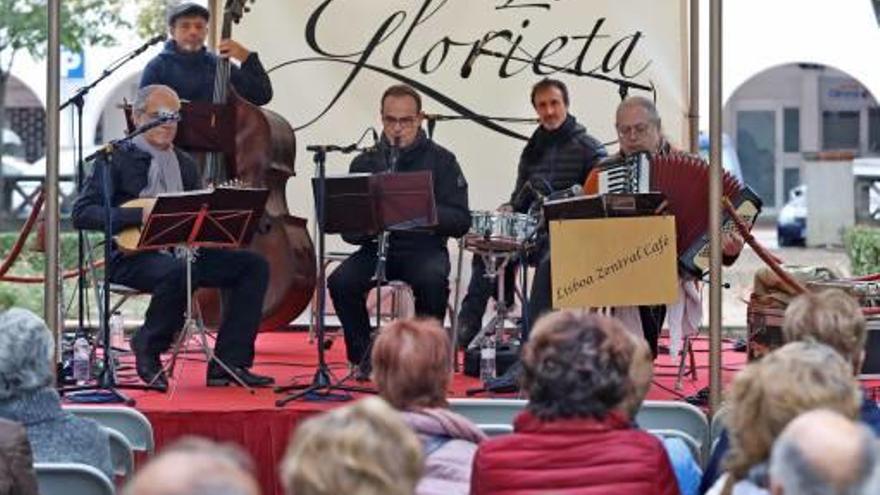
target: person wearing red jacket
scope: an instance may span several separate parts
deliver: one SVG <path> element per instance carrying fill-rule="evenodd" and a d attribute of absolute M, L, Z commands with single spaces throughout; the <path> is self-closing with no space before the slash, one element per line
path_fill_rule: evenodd
<path fill-rule="evenodd" d="M 514 433 L 481 442 L 474 460 L 471 487 L 471 495 L 512 495 L 542 493 L 573 495 L 596 495 L 612 493 L 619 495 L 678 495 L 679 489 L 666 452 L 659 438 L 634 426 L 630 412 L 633 393 L 637 385 L 630 376 L 630 364 L 636 356 L 649 354 L 644 340 L 631 338 L 626 328 L 617 320 L 581 311 L 563 311 L 550 314 L 540 319 L 523 351 L 524 387 L 530 398 L 527 408 L 514 420 Z"/>

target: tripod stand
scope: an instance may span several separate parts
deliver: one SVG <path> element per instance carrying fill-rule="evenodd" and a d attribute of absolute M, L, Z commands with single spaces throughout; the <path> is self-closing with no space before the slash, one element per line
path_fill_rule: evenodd
<path fill-rule="evenodd" d="M 326 152 L 341 150 L 334 147 L 324 146 L 308 146 L 308 150 L 314 153 L 313 157 L 317 172 L 317 180 L 314 181 L 318 255 L 317 294 L 317 315 L 315 322 L 318 359 L 317 367 L 311 383 L 307 385 L 294 384 L 275 388 L 275 393 L 284 393 L 293 390 L 299 391 L 276 400 L 276 406 L 281 407 L 289 402 L 302 398 L 309 397 L 319 400 L 351 400 L 351 394 L 333 394 L 334 389 L 345 392 L 369 392 L 368 389 L 344 385 L 345 379 L 335 383 L 335 379 L 326 361 L 324 344 L 325 334 L 326 284 L 325 254 L 326 160 Z"/>

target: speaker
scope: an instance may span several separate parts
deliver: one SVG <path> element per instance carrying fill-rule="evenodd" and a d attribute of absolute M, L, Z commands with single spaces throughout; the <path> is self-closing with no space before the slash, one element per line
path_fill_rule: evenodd
<path fill-rule="evenodd" d="M 519 358 L 520 346 L 517 344 L 506 343 L 496 346 L 496 376 L 502 376 Z M 479 346 L 476 348 L 465 351 L 464 364 L 464 375 L 477 378 L 480 378 L 480 363 L 481 359 Z"/>

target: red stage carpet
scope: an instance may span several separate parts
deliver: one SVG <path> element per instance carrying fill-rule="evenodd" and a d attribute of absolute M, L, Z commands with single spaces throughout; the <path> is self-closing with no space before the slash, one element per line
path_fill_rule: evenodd
<path fill-rule="evenodd" d="M 275 407 L 275 400 L 280 396 L 267 389 L 259 389 L 252 395 L 240 388 L 205 388 L 205 366 L 202 354 L 191 352 L 188 359 L 179 360 L 171 390 L 165 394 L 150 392 L 131 392 L 131 396 L 137 400 L 137 408 L 149 417 L 154 427 L 157 449 L 181 436 L 196 435 L 236 443 L 246 448 L 254 458 L 258 471 L 258 476 L 265 495 L 282 494 L 277 474 L 278 465 L 283 456 L 288 439 L 296 424 L 309 415 L 337 406 L 340 402 L 295 401 L 282 408 Z M 274 376 L 279 384 L 311 382 L 316 361 L 316 350 L 307 340 L 306 333 L 262 333 L 257 342 L 256 372 Z M 647 398 L 663 400 L 676 399 L 696 392 L 708 383 L 708 342 L 701 338 L 695 342 L 698 379 L 685 378 L 681 393 L 674 390 L 675 376 L 658 376 Z M 745 354 L 733 352 L 726 343 L 723 360 L 726 370 L 723 375 L 725 384 L 745 361 Z M 339 338 L 327 355 L 332 369 L 339 377 L 346 373 L 342 342 Z M 480 386 L 478 380 L 458 374 L 453 381 L 450 397 L 463 397 L 467 389 Z M 674 374 L 677 368 L 667 355 L 657 359 L 655 369 L 658 374 Z"/>

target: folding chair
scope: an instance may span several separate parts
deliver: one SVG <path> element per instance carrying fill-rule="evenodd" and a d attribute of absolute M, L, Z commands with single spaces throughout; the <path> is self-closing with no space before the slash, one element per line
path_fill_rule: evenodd
<path fill-rule="evenodd" d="M 34 467 L 39 489 L 40 495 L 115 495 L 115 490 L 112 483 L 103 472 L 92 466 L 78 463 L 35 463 Z"/>

